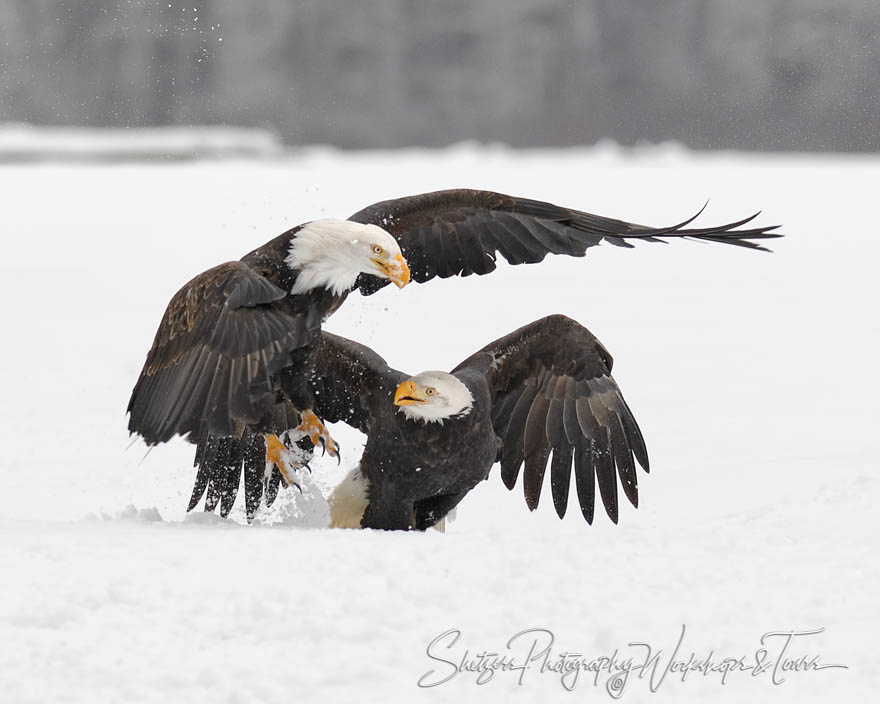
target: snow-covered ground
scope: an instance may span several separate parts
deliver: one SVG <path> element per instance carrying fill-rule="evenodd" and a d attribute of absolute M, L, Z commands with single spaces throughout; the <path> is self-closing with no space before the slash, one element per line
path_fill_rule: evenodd
<path fill-rule="evenodd" d="M 272 157 L 280 155 L 284 147 L 278 135 L 263 129 L 217 126 L 113 129 L 93 128 L 50 127 L 11 123 L 0 123 L 0 163 L 38 161 L 82 161 L 89 162 L 133 160 L 175 160 L 238 157 Z"/>
<path fill-rule="evenodd" d="M 878 314 L 876 206 L 880 158 L 691 154 L 672 147 L 625 153 L 611 147 L 527 152 L 465 146 L 442 151 L 346 154 L 324 149 L 304 150 L 279 160 L 99 165 L 30 164 L 0 166 L 3 327 L 0 373 L 0 700 L 12 702 L 203 702 L 362 701 L 607 700 L 608 672 L 582 672 L 571 695 L 548 666 L 564 652 L 644 661 L 643 641 L 662 651 L 653 683 L 633 670 L 621 693 L 625 701 L 865 701 L 880 685 L 874 654 L 878 582 L 877 540 Z M 292 225 L 321 216 L 345 216 L 371 202 L 410 193 L 459 186 L 495 189 L 651 224 L 671 224 L 712 199 L 701 222 L 726 221 L 763 208 L 762 223 L 782 223 L 787 236 L 768 254 L 690 242 L 591 250 L 585 260 L 549 258 L 540 266 L 504 267 L 489 277 L 441 281 L 349 299 L 327 328 L 369 344 L 402 370 L 447 369 L 490 340 L 542 315 L 563 312 L 587 325 L 615 355 L 615 375 L 646 436 L 653 471 L 640 477 L 640 509 L 623 506 L 618 527 L 599 512 L 592 528 L 574 510 L 560 523 L 547 496 L 534 514 L 494 476 L 466 499 L 448 533 L 392 534 L 307 528 L 291 494 L 259 526 L 183 513 L 193 479 L 191 447 L 179 440 L 147 452 L 126 433 L 126 402 L 168 298 L 192 275 L 220 261 L 236 258 Z M 763 633 L 824 628 L 824 633 L 795 637 L 784 657 L 820 656 L 820 662 L 849 667 L 795 672 L 755 671 L 754 660 Z M 511 636 L 540 627 L 556 635 L 552 655 L 478 685 L 476 672 L 454 673 L 449 662 L 493 651 L 522 666 L 533 641 L 545 645 L 547 633 Z M 357 461 L 363 438 L 339 426 L 345 461 L 316 461 L 312 504 Z M 671 675 L 658 681 L 685 625 L 677 660 L 743 658 L 748 673 Z M 783 637 L 769 637 L 764 665 L 777 661 Z M 398 335 L 401 320 L 419 334 Z"/>

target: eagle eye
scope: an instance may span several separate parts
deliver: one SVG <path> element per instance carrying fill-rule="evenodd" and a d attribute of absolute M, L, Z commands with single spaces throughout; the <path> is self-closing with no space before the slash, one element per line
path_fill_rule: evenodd
<path fill-rule="evenodd" d="M 378 256 L 379 255 L 383 254 L 383 250 L 384 251 L 382 247 L 378 245 L 374 245 L 372 248 L 373 253 Z"/>
<path fill-rule="evenodd" d="M 433 387 L 427 387 L 425 390 L 425 394 L 428 396 L 432 396 L 435 395 L 436 391 Z"/>

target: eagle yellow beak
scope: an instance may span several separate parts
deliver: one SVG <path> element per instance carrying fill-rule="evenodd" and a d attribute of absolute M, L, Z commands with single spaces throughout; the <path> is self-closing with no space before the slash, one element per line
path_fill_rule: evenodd
<path fill-rule="evenodd" d="M 399 406 L 415 405 L 425 403 L 428 401 L 421 392 L 417 384 L 411 380 L 407 380 L 400 384 L 395 392 L 394 399 L 394 405 Z"/>
<path fill-rule="evenodd" d="M 371 260 L 387 278 L 391 280 L 398 288 L 402 288 L 410 282 L 411 273 L 409 267 L 402 255 L 399 252 L 391 262 L 374 259 Z"/>

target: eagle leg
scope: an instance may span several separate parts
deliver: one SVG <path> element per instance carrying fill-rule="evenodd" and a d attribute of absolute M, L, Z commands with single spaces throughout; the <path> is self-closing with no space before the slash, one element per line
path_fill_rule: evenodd
<path fill-rule="evenodd" d="M 325 452 L 336 458 L 338 462 L 341 462 L 340 451 L 340 445 L 331 437 L 329 432 L 322 422 L 311 409 L 301 412 L 301 422 L 296 430 L 301 431 L 310 437 L 312 444 L 316 447 L 320 444 Z"/>
<path fill-rule="evenodd" d="M 286 483 L 294 486 L 302 492 L 301 486 L 293 478 L 295 472 L 306 464 L 296 451 L 297 448 L 288 448 L 276 434 L 269 434 L 264 436 L 266 449 L 265 464 L 265 476 L 270 478 L 274 467 L 278 468 Z"/>

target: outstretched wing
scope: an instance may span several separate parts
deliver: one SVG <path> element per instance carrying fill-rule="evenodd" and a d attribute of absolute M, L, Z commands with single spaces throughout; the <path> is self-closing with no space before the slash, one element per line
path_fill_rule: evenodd
<path fill-rule="evenodd" d="M 279 435 L 299 424 L 299 414 L 289 403 L 283 402 L 274 405 L 260 420 L 260 432 L 248 425 L 240 437 L 219 437 L 206 432 L 194 438 L 197 447 L 194 465 L 198 468 L 188 511 L 193 510 L 205 495 L 205 511 L 213 511 L 219 506 L 221 516 L 226 517 L 233 506 L 243 477 L 246 516 L 249 522 L 253 520 L 265 493 L 267 506 L 273 504 L 283 479 L 277 469 L 265 480 L 265 445 L 263 432 Z M 315 372 L 309 383 L 314 399 L 314 412 L 326 422 L 342 421 L 366 433 L 371 416 L 383 402 L 390 408 L 394 390 L 406 375 L 389 367 L 383 358 L 365 346 L 323 331 L 315 343 Z M 305 437 L 300 443 L 302 450 L 312 446 Z"/>
<path fill-rule="evenodd" d="M 375 203 L 348 218 L 357 222 L 378 225 L 393 235 L 398 241 L 411 270 L 413 281 L 424 282 L 438 276 L 444 278 L 459 275 L 486 274 L 494 270 L 497 252 L 512 264 L 541 262 L 548 253 L 581 257 L 589 247 L 605 242 L 624 247 L 632 246 L 627 240 L 663 241 L 659 237 L 687 237 L 763 250 L 760 244 L 753 241 L 782 236 L 773 232 L 777 226 L 737 229 L 753 220 L 757 214 L 733 223 L 704 228 L 686 228 L 700 213 L 676 225 L 653 228 L 570 209 L 539 201 L 480 190 L 456 189 L 423 194 Z M 370 295 L 389 282 L 364 273 L 357 284 L 363 294 Z"/>
<path fill-rule="evenodd" d="M 198 433 L 205 429 L 216 436 L 229 436 L 241 431 L 242 424 L 258 420 L 274 403 L 272 376 L 287 364 L 292 350 L 310 343 L 317 333 L 321 322 L 318 313 L 294 314 L 285 305 L 285 291 L 240 262 L 228 262 L 200 274 L 174 295 L 166 310 L 129 403 L 129 431 L 140 434 L 150 446 L 169 440 L 176 434 Z"/>
<path fill-rule="evenodd" d="M 384 359 L 370 348 L 348 339 L 323 331 L 316 347 L 316 373 L 312 383 L 315 400 L 315 412 L 327 422 L 341 421 L 367 434 L 370 419 L 383 405 L 392 408 L 394 390 L 407 376 L 390 367 Z"/>
<path fill-rule="evenodd" d="M 568 502 L 572 465 L 581 511 L 589 524 L 593 519 L 596 482 L 609 518 L 616 523 L 618 516 L 617 476 L 626 496 L 635 507 L 638 502 L 636 469 L 633 455 L 647 473 L 649 466 L 647 452 L 641 432 L 611 373 L 612 357 L 587 329 L 565 316 L 554 315 L 529 324 L 490 344 L 460 364 L 455 371 L 472 370 L 485 374 L 493 395 L 492 418 L 494 430 L 502 442 L 501 475 L 506 486 L 512 490 L 524 463 L 523 482 L 526 504 L 533 511 L 538 505 L 547 464 L 552 451 L 550 483 L 555 507 L 560 517 L 564 516 Z"/>

